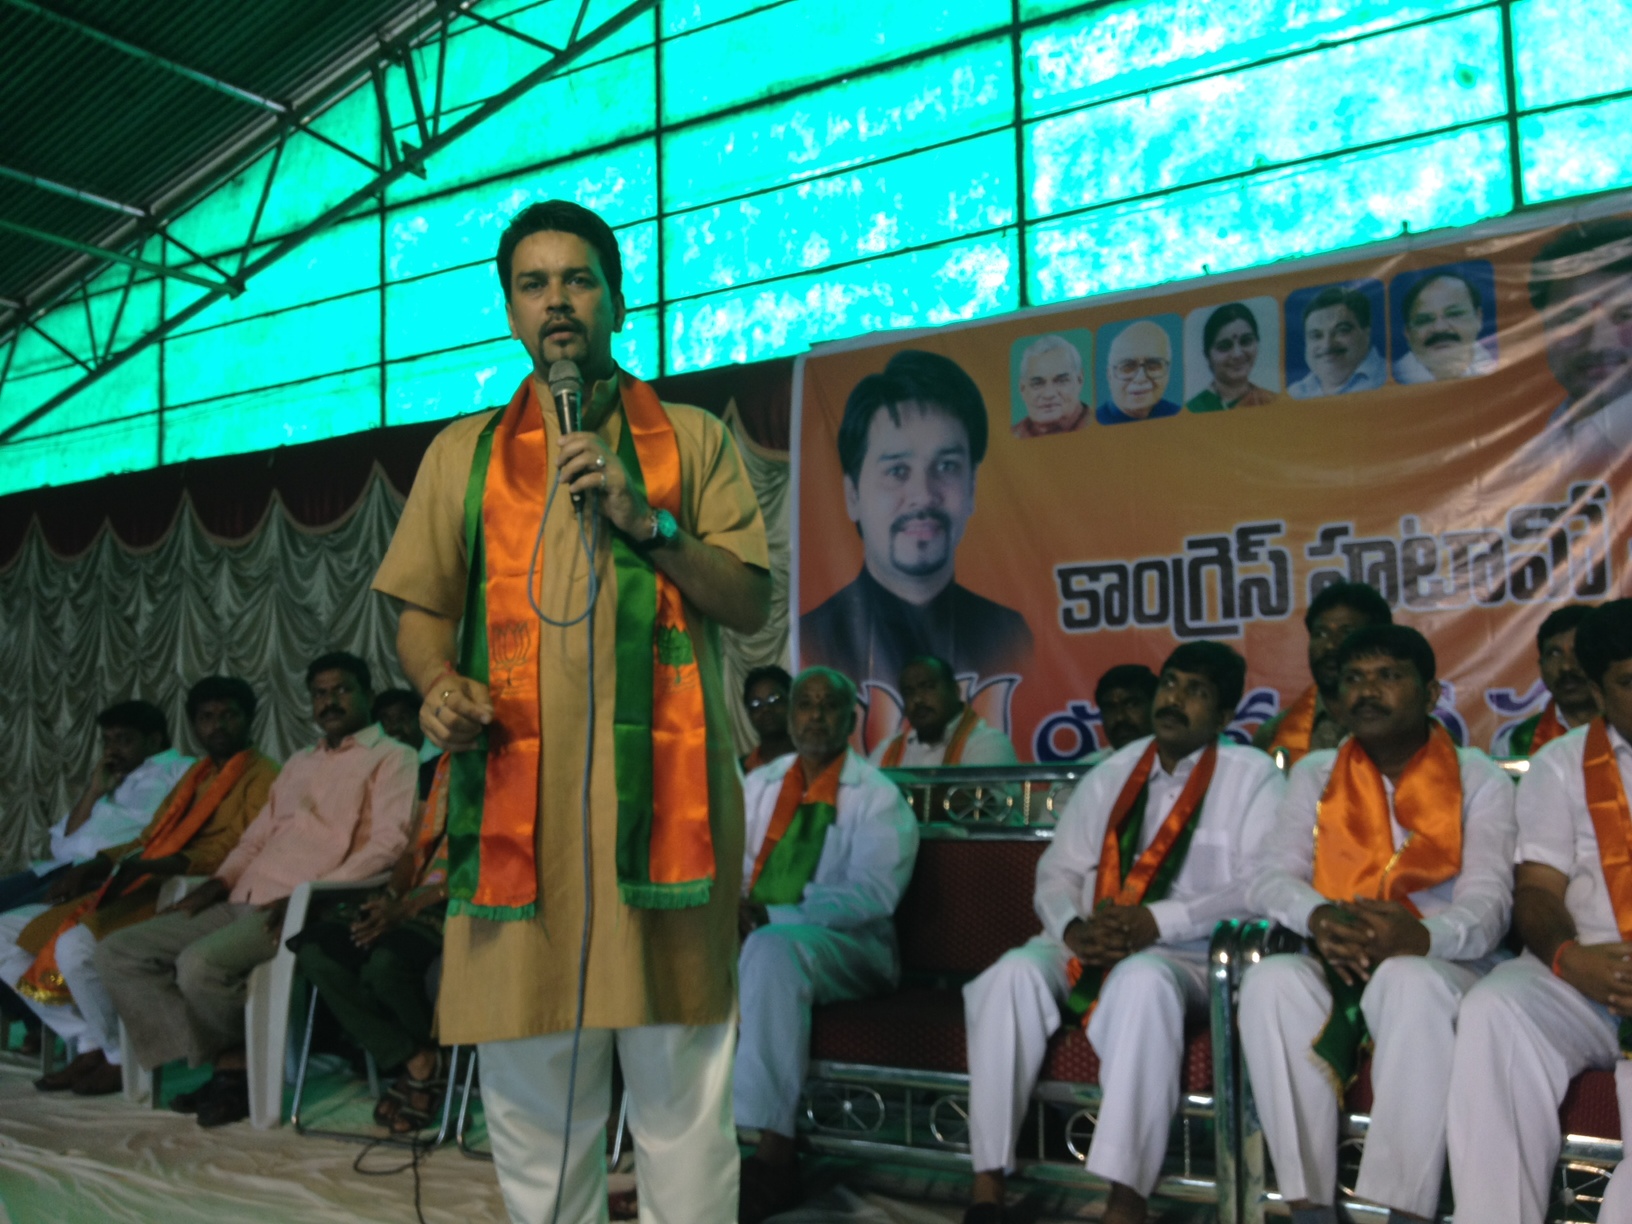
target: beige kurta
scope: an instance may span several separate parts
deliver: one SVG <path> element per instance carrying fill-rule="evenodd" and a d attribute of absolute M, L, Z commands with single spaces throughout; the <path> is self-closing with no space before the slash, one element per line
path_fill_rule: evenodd
<path fill-rule="evenodd" d="M 585 1011 L 586 1027 L 613 1028 L 665 1023 L 708 1024 L 728 1020 L 734 1001 L 744 811 L 721 676 L 718 629 L 687 602 L 686 613 L 704 685 L 708 727 L 710 793 L 716 876 L 709 905 L 680 911 L 626 908 L 619 898 L 615 866 L 616 806 L 613 735 L 617 590 L 607 522 L 602 519 L 595 565 L 602 586 L 593 619 L 595 702 L 590 838 L 594 902 Z M 585 747 L 588 624 L 566 629 L 540 626 L 541 708 L 540 815 L 536 839 L 540 890 L 537 919 L 502 923 L 458 915 L 447 920 L 438 1025 L 444 1043 L 489 1042 L 555 1033 L 573 1027 L 583 910 L 580 794 Z M 463 503 L 477 437 L 493 413 L 459 419 L 436 436 L 424 458 L 389 551 L 375 579 L 374 589 L 453 619 L 463 614 L 467 570 Z M 730 436 L 718 419 L 694 407 L 665 404 L 676 434 L 682 473 L 680 528 L 756 567 L 769 567 L 760 509 Z M 541 608 L 555 620 L 571 619 L 584 611 L 588 570 L 571 501 L 563 489 L 545 522 Z M 596 385 L 584 419 L 615 448 L 624 425 L 613 381 Z M 543 412 L 552 472 L 559 436 L 553 413 Z"/>

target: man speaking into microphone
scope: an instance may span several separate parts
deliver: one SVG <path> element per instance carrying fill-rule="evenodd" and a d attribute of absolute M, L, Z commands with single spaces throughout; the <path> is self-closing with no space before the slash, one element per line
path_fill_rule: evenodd
<path fill-rule="evenodd" d="M 441 1042 L 478 1044 L 484 1105 L 506 1209 L 517 1224 L 604 1219 L 605 1135 L 614 1047 L 628 1086 L 643 1220 L 716 1224 L 736 1218 L 738 1156 L 731 1112 L 732 1022 L 744 816 L 719 662 L 718 625 L 751 632 L 768 616 L 771 586 L 763 521 L 739 457 L 723 424 L 699 409 L 661 403 L 652 388 L 616 367 L 610 342 L 625 320 L 617 239 L 600 216 L 567 201 L 547 201 L 517 214 L 501 238 L 497 260 L 510 329 L 534 365 L 505 408 L 464 417 L 443 430 L 428 448 L 374 589 L 404 601 L 397 644 L 405 672 L 424 697 L 420 721 L 430 739 L 453 752 L 447 825 L 450 899 L 438 1023 Z"/>

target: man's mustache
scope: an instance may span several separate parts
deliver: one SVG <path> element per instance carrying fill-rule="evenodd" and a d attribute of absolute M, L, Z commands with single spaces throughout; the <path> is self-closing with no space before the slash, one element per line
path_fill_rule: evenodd
<path fill-rule="evenodd" d="M 541 341 L 550 333 L 562 330 L 570 330 L 580 334 L 584 331 L 582 325 L 570 316 L 560 315 L 546 320 L 540 327 L 539 336 Z"/>
<path fill-rule="evenodd" d="M 1181 726 L 1189 726 L 1188 716 L 1180 708 L 1170 706 L 1160 708 L 1155 711 L 1153 717 L 1157 719 L 1169 717 L 1178 721 Z"/>
<path fill-rule="evenodd" d="M 323 708 L 318 711 L 317 717 L 321 718 L 333 715 L 344 715 L 344 710 L 340 707 L 331 705 Z"/>
<path fill-rule="evenodd" d="M 928 509 L 901 516 L 894 520 L 891 525 L 892 534 L 903 531 L 913 522 L 926 519 L 934 522 L 940 526 L 943 531 L 950 532 L 950 517 L 944 512 L 937 509 Z"/>
<path fill-rule="evenodd" d="M 1377 702 L 1368 700 L 1360 702 L 1351 707 L 1351 714 L 1356 715 L 1363 713 L 1371 713 L 1386 716 L 1391 712 L 1387 707 Z"/>
<path fill-rule="evenodd" d="M 1461 343 L 1462 337 L 1453 331 L 1440 331 L 1429 335 L 1423 342 L 1425 347 L 1431 347 L 1440 343 L 1456 344 Z"/>

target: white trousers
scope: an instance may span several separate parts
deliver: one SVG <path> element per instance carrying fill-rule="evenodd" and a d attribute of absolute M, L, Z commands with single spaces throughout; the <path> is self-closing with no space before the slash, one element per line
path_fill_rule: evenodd
<path fill-rule="evenodd" d="M 58 939 L 56 949 L 58 966 L 73 999 L 67 1004 L 47 1004 L 22 996 L 47 1027 L 66 1040 L 74 1040 L 80 1053 L 101 1050 L 109 1064 L 121 1065 L 121 1049 L 118 1034 L 118 1017 L 110 996 L 102 986 L 91 959 L 96 943 L 93 933 L 82 924 L 74 925 Z M 16 941 L 29 922 L 48 907 L 33 904 L 0 915 L 0 979 L 13 988 L 31 966 L 36 956 L 18 947 Z"/>
<path fill-rule="evenodd" d="M 1439 1203 L 1446 1149 L 1446 1107 L 1458 1011 L 1463 997 L 1479 979 L 1484 967 L 1421 956 L 1395 956 L 1376 968 L 1361 997 L 1361 1008 L 1374 1043 L 1371 1072 L 1374 1100 L 1355 1192 L 1360 1198 L 1414 1215 L 1433 1216 Z M 1331 1015 L 1333 1000 L 1320 963 L 1306 955 L 1272 955 L 1247 972 L 1240 993 L 1239 1028 L 1243 1054 L 1280 1192 L 1289 1201 L 1331 1205 L 1336 1201 L 1339 1106 L 1330 1069 L 1311 1049 Z"/>
<path fill-rule="evenodd" d="M 732 1224 L 737 1214 L 739 1159 L 730 1106 L 733 1024 L 702 1026 L 662 1025 L 613 1030 L 587 1029 L 582 1033 L 565 1182 L 560 1178 L 573 1040 L 572 1032 L 479 1045 L 482 1100 L 501 1190 L 512 1224 L 550 1224 L 558 1189 L 562 1196 L 559 1224 L 590 1224 L 607 1219 L 605 1130 L 609 1114 L 612 1055 L 615 1044 L 629 1098 L 629 1124 L 634 1143 L 641 1224 Z"/>
<path fill-rule="evenodd" d="M 735 1071 L 734 1104 L 737 1125 L 794 1137 L 801 1091 L 808 1071 L 812 1006 L 868 996 L 891 990 L 899 978 L 897 952 L 889 940 L 811 925 L 775 924 L 759 928 L 744 941 L 739 960 L 739 1003 L 741 1022 Z"/>
<path fill-rule="evenodd" d="M 1086 1034 L 1100 1058 L 1101 1107 L 1085 1166 L 1094 1176 L 1126 1185 L 1148 1197 L 1158 1181 L 1180 1095 L 1186 1014 L 1207 1004 L 1206 953 L 1153 946 L 1120 962 L 1106 978 Z M 969 1119 L 972 1162 L 976 1171 L 1013 1170 L 1016 1144 L 1050 1039 L 1061 1023 L 1060 1007 L 1069 992 L 1065 969 L 1072 955 L 1058 940 L 1042 935 L 1011 951 L 964 988 L 970 1086 Z"/>
<path fill-rule="evenodd" d="M 1452 1067 L 1449 1119 L 1449 1153 L 1458 1224 L 1542 1224 L 1562 1143 L 1557 1113 L 1571 1079 L 1586 1069 L 1615 1070 L 1623 1136 L 1632 1142 L 1632 1061 L 1618 1057 L 1617 1023 L 1604 1008 L 1552 975 L 1547 966 L 1529 954 L 1494 969 L 1464 1000 Z M 1600 1224 L 1632 1223 L 1632 1176 L 1625 1161 L 1618 1168 L 1599 1215 Z"/>

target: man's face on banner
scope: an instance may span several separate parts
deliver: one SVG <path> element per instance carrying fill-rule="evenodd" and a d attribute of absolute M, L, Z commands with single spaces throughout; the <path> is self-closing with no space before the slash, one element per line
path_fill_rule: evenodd
<path fill-rule="evenodd" d="M 1457 277 L 1441 276 L 1431 280 L 1417 295 L 1405 324 L 1405 335 L 1411 350 L 1436 380 L 1457 379 L 1468 376 L 1475 357 L 1475 348 L 1484 320 L 1467 285 Z"/>
<path fill-rule="evenodd" d="M 1574 402 L 1592 401 L 1599 407 L 1632 389 L 1632 275 L 1598 272 L 1557 281 L 1550 288 L 1547 308 L 1543 317 L 1548 362 L 1556 379 Z"/>
<path fill-rule="evenodd" d="M 924 579 L 945 575 L 937 590 L 951 580 L 954 554 L 974 507 L 975 474 L 965 425 L 938 406 L 909 401 L 897 405 L 898 424 L 884 408 L 872 416 L 865 452 L 857 478 L 844 480 L 846 510 L 862 535 L 867 569 L 885 586 L 900 593 L 900 579 L 918 580 L 906 585 L 917 586 Z"/>
<path fill-rule="evenodd" d="M 1137 419 L 1146 418 L 1165 395 L 1171 372 L 1171 343 L 1165 331 L 1155 323 L 1140 320 L 1118 334 L 1112 344 L 1107 362 L 1112 404 L 1127 416 Z"/>
<path fill-rule="evenodd" d="M 1020 393 L 1030 419 L 1040 425 L 1051 425 L 1069 416 L 1080 404 L 1084 381 L 1079 359 L 1073 360 L 1073 352 L 1060 348 L 1039 354 L 1028 353 L 1021 364 Z"/>
<path fill-rule="evenodd" d="M 1340 304 L 1308 312 L 1304 321 L 1305 349 L 1306 362 L 1328 392 L 1334 392 L 1347 381 L 1364 359 L 1370 347 L 1370 332 L 1362 327 L 1348 306 Z"/>

